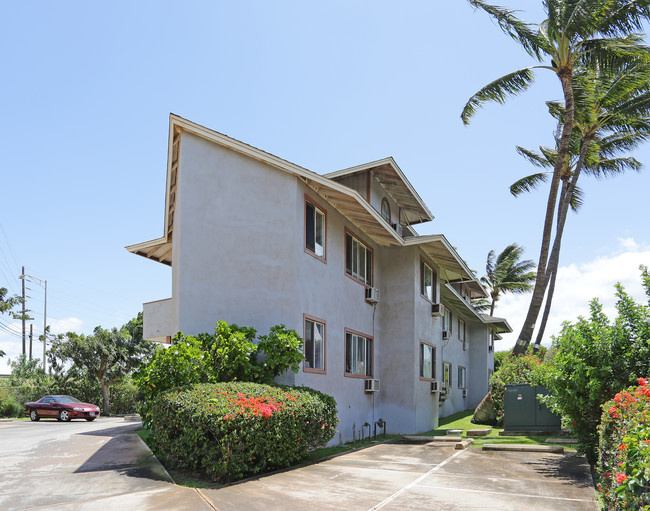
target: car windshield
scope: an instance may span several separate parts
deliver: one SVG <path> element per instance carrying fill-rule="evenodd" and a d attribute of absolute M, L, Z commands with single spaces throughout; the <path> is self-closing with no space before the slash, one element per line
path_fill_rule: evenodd
<path fill-rule="evenodd" d="M 66 396 L 65 395 L 61 396 L 53 396 L 55 402 L 62 403 L 82 403 L 82 402 L 70 396 Z"/>

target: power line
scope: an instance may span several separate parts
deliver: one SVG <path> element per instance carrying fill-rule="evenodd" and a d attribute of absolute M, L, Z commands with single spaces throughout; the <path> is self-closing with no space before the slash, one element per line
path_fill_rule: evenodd
<path fill-rule="evenodd" d="M 12 249 L 5 231 L 3 226 L 0 222 L 0 229 L 2 232 L 6 242 L 7 246 L 8 247 L 14 263 L 16 271 L 18 274 L 19 266 L 17 262 Z"/>

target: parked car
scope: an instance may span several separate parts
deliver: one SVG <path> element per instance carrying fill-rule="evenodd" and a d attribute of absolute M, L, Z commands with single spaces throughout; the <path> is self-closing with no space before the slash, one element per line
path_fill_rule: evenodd
<path fill-rule="evenodd" d="M 92 404 L 84 403 L 70 396 L 64 395 L 47 395 L 35 402 L 27 403 L 25 411 L 32 421 L 37 421 L 43 418 L 56 418 L 60 421 L 70 421 L 71 419 L 82 418 L 88 421 L 93 421 L 98 416 L 100 411 L 98 406 Z"/>

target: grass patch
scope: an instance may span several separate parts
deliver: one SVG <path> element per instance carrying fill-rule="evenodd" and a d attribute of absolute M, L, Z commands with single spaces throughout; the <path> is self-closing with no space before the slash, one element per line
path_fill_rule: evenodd
<path fill-rule="evenodd" d="M 478 425 L 471 422 L 474 411 L 470 410 L 457 413 L 439 420 L 439 426 L 437 429 L 422 433 L 417 434 L 417 436 L 445 436 L 448 429 L 463 430 L 462 438 L 472 438 L 475 440 L 470 447 L 480 447 L 484 444 L 502 444 L 525 445 L 560 445 L 568 449 L 574 449 L 578 444 L 547 443 L 546 439 L 560 436 L 559 432 L 546 436 L 500 436 L 499 433 L 504 429 L 491 426 Z M 480 429 L 489 427 L 493 428 L 491 432 L 488 436 L 480 437 L 467 437 L 466 430 L 473 429 Z"/>
<path fill-rule="evenodd" d="M 317 462 L 319 460 L 371 445 L 370 444 L 403 438 L 401 435 L 378 435 L 376 439 L 370 438 L 355 442 L 332 447 L 326 447 L 313 450 L 306 455 L 296 464 L 289 468 L 294 468 Z M 172 469 L 165 467 L 166 469 L 177 485 L 186 487 L 195 488 L 213 489 L 223 487 L 224 485 L 210 481 L 200 474 L 186 471 Z M 152 451 L 156 455 L 156 451 L 151 442 L 152 432 L 146 429 L 141 429 L 136 432 Z"/>

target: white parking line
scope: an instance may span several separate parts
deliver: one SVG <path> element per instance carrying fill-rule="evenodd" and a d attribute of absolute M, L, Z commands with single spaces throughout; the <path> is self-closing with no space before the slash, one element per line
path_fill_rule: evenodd
<path fill-rule="evenodd" d="M 422 485 L 421 487 L 425 488 L 445 490 L 449 490 L 467 492 L 471 492 L 489 494 L 497 495 L 512 496 L 512 493 L 495 491 L 463 488 L 453 488 L 446 486 Z M 538 495 L 517 493 L 517 497 L 525 497 L 537 499 L 541 499 L 560 500 L 578 502 L 594 502 L 594 499 L 581 499 L 565 497 L 558 497 Z"/>
<path fill-rule="evenodd" d="M 388 504 L 433 473 L 441 468 L 451 460 L 465 452 L 465 450 L 459 450 L 439 464 L 435 466 L 427 472 L 399 490 L 375 506 L 369 509 L 369 511 L 376 511 Z"/>

